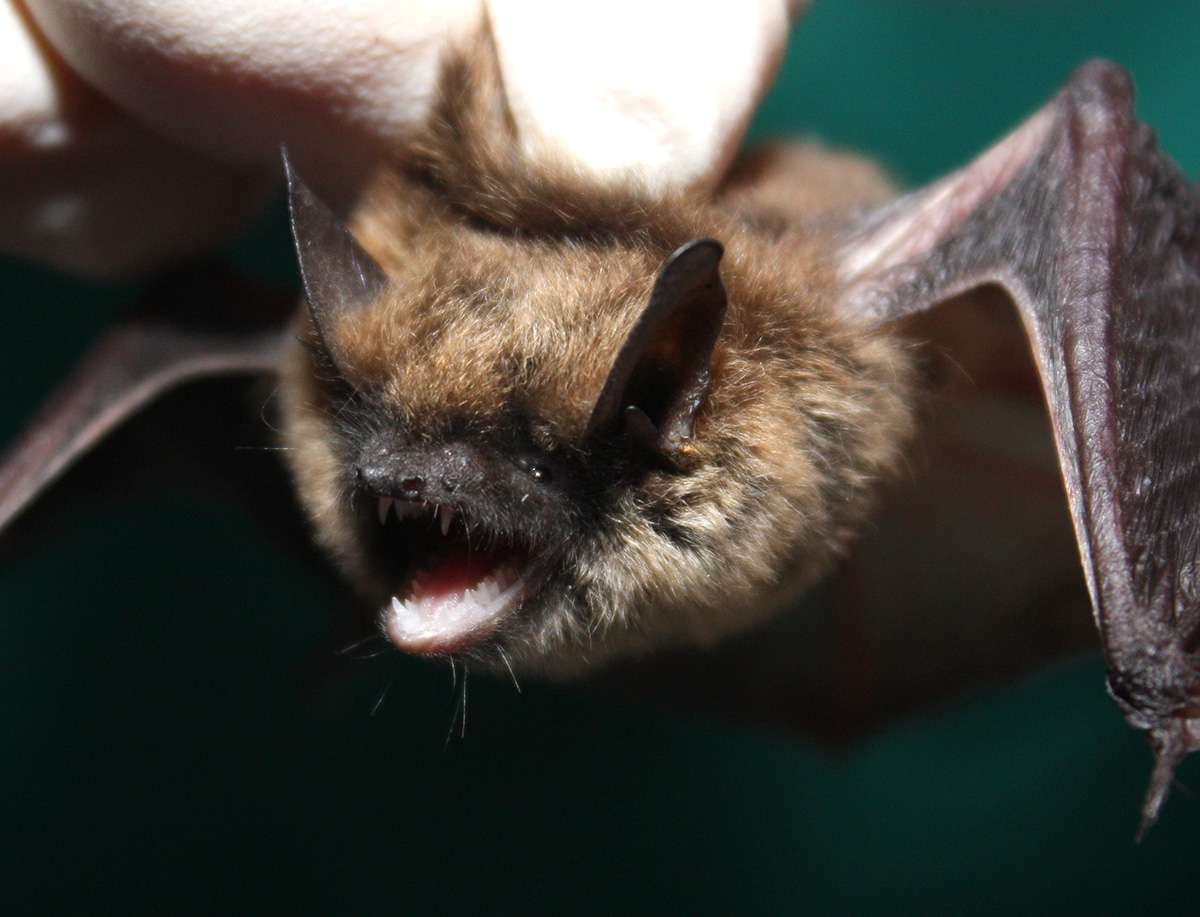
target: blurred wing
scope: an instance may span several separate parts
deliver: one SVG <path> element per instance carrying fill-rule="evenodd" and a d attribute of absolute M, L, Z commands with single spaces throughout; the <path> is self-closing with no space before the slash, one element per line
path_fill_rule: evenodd
<path fill-rule="evenodd" d="M 79 458 L 162 394 L 185 382 L 203 377 L 274 372 L 286 339 L 286 320 L 295 298 L 265 288 L 209 264 L 174 273 L 151 287 L 138 307 L 99 340 L 0 461 L 0 533 L 4 530 Z"/>

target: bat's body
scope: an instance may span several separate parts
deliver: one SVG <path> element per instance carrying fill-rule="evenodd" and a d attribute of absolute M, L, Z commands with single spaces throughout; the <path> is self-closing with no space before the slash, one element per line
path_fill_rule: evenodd
<path fill-rule="evenodd" d="M 777 152 L 741 165 L 715 194 L 648 195 L 634 183 L 601 185 L 552 160 L 520 152 L 486 48 L 450 60 L 435 117 L 368 193 L 348 229 L 290 174 L 293 223 L 308 298 L 285 356 L 261 334 L 238 345 L 196 337 L 129 373 L 131 394 L 199 373 L 281 366 L 281 421 L 289 465 L 318 541 L 379 616 L 392 642 L 411 652 L 462 657 L 493 667 L 572 675 L 612 659 L 685 644 L 710 645 L 791 607 L 848 550 L 882 487 L 905 469 L 939 369 L 918 325 L 936 307 L 985 309 L 1001 288 L 1018 307 L 1048 400 L 1084 570 L 1109 659 L 1112 691 L 1134 724 L 1149 731 L 1161 756 L 1146 814 L 1153 819 L 1178 760 L 1200 743 L 1192 717 L 1200 692 L 1195 591 L 1200 379 L 1200 221 L 1197 197 L 1129 114 L 1129 83 L 1115 67 L 1091 64 L 1048 106 L 977 162 L 922 191 L 885 204 L 886 184 L 861 160 L 811 149 Z M 50 463 L 87 445 L 101 410 L 65 404 L 0 477 L 11 516 L 55 473 Z"/>

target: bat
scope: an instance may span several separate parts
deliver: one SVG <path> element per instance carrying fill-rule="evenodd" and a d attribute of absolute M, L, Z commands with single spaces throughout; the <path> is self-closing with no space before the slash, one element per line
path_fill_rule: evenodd
<path fill-rule="evenodd" d="M 167 295 L 111 332 L 0 468 L 0 527 L 15 518 L 72 460 L 163 389 L 201 375 L 256 372 L 278 375 L 281 441 L 298 497 L 319 544 L 402 650 L 469 660 L 473 667 L 566 676 L 654 653 L 752 638 L 831 572 L 853 544 L 891 480 L 902 479 L 937 403 L 942 365 L 933 324 L 1011 300 L 1025 329 L 1049 410 L 1086 582 L 1110 668 L 1109 689 L 1133 725 L 1147 731 L 1158 756 L 1142 823 L 1154 822 L 1179 761 L 1196 746 L 1197 616 L 1192 590 L 1196 545 L 1191 504 L 1197 239 L 1195 193 L 1132 116 L 1128 77 L 1109 64 L 1087 65 L 1049 105 L 969 166 L 922 190 L 888 201 L 885 183 L 857 157 L 810 148 L 772 150 L 738 164 L 716 192 L 651 193 L 634 182 L 599 184 L 517 144 L 486 51 L 450 59 L 435 114 L 366 192 L 348 228 L 289 170 L 290 204 L 307 305 L 281 325 L 278 302 L 255 291 L 220 295 L 244 307 L 250 330 L 215 329 L 160 314 Z"/>

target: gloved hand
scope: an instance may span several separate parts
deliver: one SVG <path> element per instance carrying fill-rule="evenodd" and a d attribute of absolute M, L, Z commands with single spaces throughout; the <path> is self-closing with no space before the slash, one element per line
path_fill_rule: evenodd
<path fill-rule="evenodd" d="M 332 202 L 348 200 L 374 160 L 426 112 L 440 54 L 448 41 L 479 28 L 486 14 L 494 33 L 506 90 L 523 141 L 555 144 L 600 174 L 635 167 L 654 185 L 714 181 L 728 162 L 782 55 L 790 20 L 807 0 L 611 0 L 594 5 L 553 0 L 254 0 L 24 0 L 24 8 L 0 0 L 0 210 L 0 249 L 89 275 L 105 276 L 154 267 L 214 246 L 248 221 L 279 176 L 278 148 L 283 141 L 311 186 Z"/>

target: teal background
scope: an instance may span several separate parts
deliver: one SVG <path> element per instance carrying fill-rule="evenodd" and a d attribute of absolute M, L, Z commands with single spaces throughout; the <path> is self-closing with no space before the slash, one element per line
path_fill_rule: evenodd
<path fill-rule="evenodd" d="M 494 912 L 925 913 L 935 908 L 974 913 L 1194 914 L 1200 882 L 1200 767 L 1189 761 L 1161 822 L 1140 846 L 1131 842 L 1150 760 L 1144 738 L 1128 729 L 1103 691 L 1101 660 L 1089 655 L 921 714 L 838 751 L 675 713 L 609 704 L 569 690 L 471 679 L 466 735 L 450 735 L 456 695 L 448 672 L 389 654 L 359 663 L 357 672 L 315 699 L 297 681 L 329 625 L 329 595 L 251 527 L 238 509 L 181 485 L 85 508 L 0 576 L 0 901 L 39 912 L 267 910 L 474 913 Z M 1042 102 L 1083 59 L 1104 54 L 1130 67 L 1139 83 L 1139 110 L 1187 172 L 1200 177 L 1200 5 L 1188 0 L 1032 2 L 820 1 L 797 33 L 779 83 L 752 130 L 755 136 L 802 132 L 870 152 L 914 184 L 962 163 Z M 7 440 L 131 293 L 8 262 L 0 272 L 4 359 L 0 364 L 0 441 Z M 287 260 L 279 212 L 237 249 L 239 260 L 264 269 Z"/>

